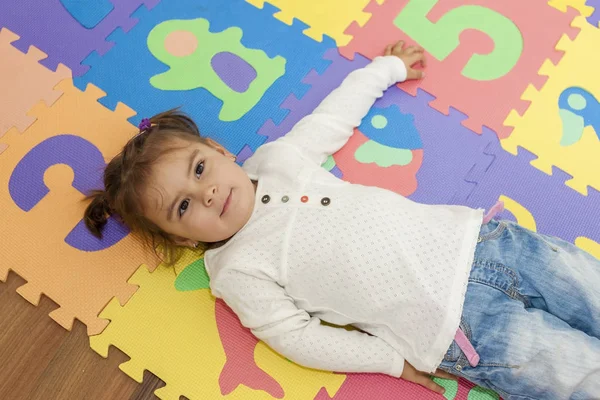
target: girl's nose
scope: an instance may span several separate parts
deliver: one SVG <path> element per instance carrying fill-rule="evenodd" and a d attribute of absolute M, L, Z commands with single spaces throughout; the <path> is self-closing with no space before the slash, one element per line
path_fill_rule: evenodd
<path fill-rule="evenodd" d="M 217 186 L 215 185 L 209 185 L 205 190 L 204 197 L 203 201 L 206 207 L 210 207 L 212 205 L 217 193 Z"/>

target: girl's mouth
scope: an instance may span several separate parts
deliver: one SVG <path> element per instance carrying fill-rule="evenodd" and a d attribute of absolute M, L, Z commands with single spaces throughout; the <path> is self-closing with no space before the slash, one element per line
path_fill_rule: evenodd
<path fill-rule="evenodd" d="M 229 194 L 224 203 L 222 211 L 220 215 L 221 216 L 223 216 L 228 209 L 231 201 L 232 193 L 232 189 L 231 189 Z"/>

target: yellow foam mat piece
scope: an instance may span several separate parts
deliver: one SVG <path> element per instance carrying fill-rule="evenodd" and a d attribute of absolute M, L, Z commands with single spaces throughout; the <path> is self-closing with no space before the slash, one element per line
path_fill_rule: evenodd
<path fill-rule="evenodd" d="M 521 98 L 532 102 L 523 117 L 513 110 L 505 121 L 505 125 L 514 127 L 512 134 L 501 142 L 504 149 L 517 155 L 518 145 L 535 154 L 538 158 L 532 161 L 532 165 L 548 174 L 552 174 L 552 165 L 574 177 L 565 184 L 587 196 L 587 185 L 600 191 L 600 141 L 593 127 L 587 125 L 580 140 L 572 145 L 560 145 L 563 134 L 563 122 L 560 116 L 558 101 L 564 90 L 573 87 L 582 88 L 593 95 L 596 99 L 600 99 L 600 52 L 590 49 L 600 49 L 600 30 L 587 23 L 584 17 L 579 16 L 573 20 L 572 26 L 582 28 L 579 34 L 573 42 L 565 34 L 555 48 L 566 52 L 556 67 L 549 61 L 544 62 L 538 73 L 549 77 L 546 83 L 539 92 L 531 84 Z"/>
<path fill-rule="evenodd" d="M 549 0 L 548 3 L 551 6 L 561 11 L 566 12 L 568 7 L 570 7 L 578 10 L 583 17 L 588 17 L 594 12 L 594 8 L 590 6 L 586 5 L 586 0 Z"/>
<path fill-rule="evenodd" d="M 323 35 L 328 35 L 336 41 L 338 47 L 346 46 L 353 37 L 344 33 L 344 32 L 351 23 L 355 21 L 362 27 L 368 21 L 371 14 L 362 11 L 369 4 L 370 0 L 326 0 L 307 5 L 306 1 L 300 0 L 271 0 L 267 2 L 282 10 L 273 15 L 286 24 L 291 25 L 295 17 L 309 26 L 304 32 L 308 36 L 320 42 Z M 251 4 L 259 8 L 263 8 L 265 0 L 246 0 Z M 384 0 L 376 0 L 377 4 L 382 4 Z"/>
<path fill-rule="evenodd" d="M 0 141 L 7 146 L 0 156 L 0 199 L 2 218 L 0 225 L 0 280 L 5 281 L 9 270 L 13 270 L 28 282 L 17 290 L 20 295 L 36 306 L 42 293 L 61 306 L 49 315 L 65 329 L 71 330 L 74 317 L 86 324 L 90 335 L 100 333 L 109 322 L 98 318 L 99 313 L 114 296 L 124 305 L 137 288 L 128 284 L 127 280 L 142 263 L 157 263 L 144 247 L 129 235 L 110 247 L 97 251 L 82 251 L 67 244 L 65 239 L 81 220 L 86 206 L 84 195 L 72 186 L 75 175 L 73 169 L 65 164 L 49 165 L 37 182 L 31 177 L 29 182 L 10 183 L 13 172 L 23 158 L 46 141 L 61 135 L 75 135 L 96 147 L 106 159 L 115 155 L 129 138 L 124 136 L 124 132 L 135 134 L 136 130 L 126 119 L 135 113 L 121 103 L 113 113 L 96 101 L 106 94 L 91 84 L 84 93 L 74 87 L 71 80 L 62 80 L 57 89 L 64 93 L 50 108 L 41 101 L 29 113 L 38 120 L 22 134 L 13 127 Z M 32 198 L 35 192 L 45 186 L 50 191 L 27 212 L 18 206 L 10 190 L 19 190 L 21 198 Z M 44 157 L 32 157 L 28 159 L 29 170 L 44 168 L 44 164 L 38 167 L 36 162 Z M 51 151 L 59 153 L 66 150 L 57 146 Z M 89 179 L 83 172 L 79 171 L 79 179 Z"/>
<path fill-rule="evenodd" d="M 103 357 L 107 357 L 109 345 L 113 345 L 132 358 L 119 367 L 128 375 L 140 383 L 143 378 L 143 371 L 148 370 L 166 382 L 166 386 L 158 389 L 155 394 L 163 400 L 177 400 L 181 394 L 192 400 L 225 398 L 243 400 L 274 399 L 272 395 L 263 390 L 259 382 L 250 382 L 258 387 L 253 388 L 240 384 L 229 393 L 222 393 L 222 373 L 227 360 L 222 334 L 226 333 L 230 339 L 230 345 L 239 347 L 231 352 L 237 357 L 243 357 L 239 349 L 240 345 L 250 333 L 243 330 L 233 313 L 226 321 L 217 321 L 215 310 L 218 305 L 208 289 L 178 291 L 175 287 L 176 274 L 188 263 L 199 256 L 192 254 L 185 255 L 174 268 L 161 265 L 152 274 L 144 267 L 139 268 L 129 281 L 132 285 L 139 285 L 139 289 L 126 305 L 122 307 L 113 299 L 99 316 L 112 321 L 101 334 L 90 338 L 90 346 Z M 253 351 L 253 362 L 238 370 L 240 376 L 247 368 L 259 368 L 275 381 L 272 386 L 281 386 L 283 393 L 279 392 L 278 398 L 305 400 L 314 398 L 321 388 L 325 387 L 329 393 L 336 393 L 345 379 L 344 375 L 306 369 L 290 362 L 260 342 L 255 346 L 250 346 L 249 351 Z M 219 331 L 219 322 L 224 332 Z"/>

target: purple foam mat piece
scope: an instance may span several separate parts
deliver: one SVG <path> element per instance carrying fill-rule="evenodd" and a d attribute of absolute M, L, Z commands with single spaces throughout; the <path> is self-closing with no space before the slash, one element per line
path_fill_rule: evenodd
<path fill-rule="evenodd" d="M 586 5 L 590 6 L 595 8 L 594 14 L 593 12 L 587 19 L 587 21 L 591 24 L 596 27 L 599 27 L 600 21 L 600 0 L 587 0 Z"/>
<path fill-rule="evenodd" d="M 299 120 L 312 112 L 329 93 L 340 85 L 346 76 L 351 72 L 356 69 L 366 66 L 371 61 L 357 54 L 353 61 L 348 60 L 340 55 L 336 47 L 326 51 L 323 58 L 332 62 L 323 73 L 319 75 L 314 69 L 303 79 L 303 83 L 311 85 L 311 88 L 299 99 L 293 94 L 287 97 L 280 106 L 281 109 L 285 109 L 289 111 L 284 120 L 278 125 L 271 120 L 267 120 L 265 124 L 259 129 L 258 133 L 263 136 L 267 137 L 266 143 L 272 141 L 288 133 Z"/>
<path fill-rule="evenodd" d="M 503 149 L 495 133 L 485 127 L 481 136 L 460 125 L 465 115 L 451 109 L 448 117 L 431 108 L 428 103 L 435 98 L 422 90 L 414 97 L 393 86 L 374 104 L 383 108 L 396 103 L 402 112 L 412 114 L 423 144 L 423 163 L 417 175 L 418 188 L 409 198 L 418 202 L 432 204 L 459 204 L 477 208 L 490 209 L 502 195 L 507 196 L 528 209 L 536 220 L 538 232 L 559 237 L 571 242 L 582 235 L 600 243 L 600 193 L 590 188 L 588 196 L 584 196 L 568 187 L 564 182 L 571 177 L 557 168 L 551 177 L 530 165 L 530 161 L 537 157 L 521 148 L 518 156 L 514 156 Z M 507 211 L 500 216 L 515 220 Z"/>
<path fill-rule="evenodd" d="M 31 44 L 38 48 L 49 56 L 40 62 L 52 70 L 56 69 L 58 62 L 64 64 L 72 70 L 74 76 L 81 76 L 88 70 L 90 66 L 80 64 L 94 49 L 100 54 L 104 54 L 114 45 L 104 39 L 119 26 L 125 31 L 130 30 L 137 21 L 129 16 L 143 4 L 150 9 L 160 0 L 124 0 L 112 1 L 114 8 L 105 18 L 92 29 L 88 29 L 75 19 L 63 5 L 60 0 L 1 0 L 0 5 L 0 27 L 5 27 L 22 37 L 12 45 L 25 53 Z"/>
<path fill-rule="evenodd" d="M 588 187 L 588 195 L 585 196 L 565 185 L 565 181 L 573 177 L 554 167 L 552 175 L 548 175 L 530 165 L 531 161 L 538 157 L 532 153 L 520 147 L 517 157 L 505 151 L 498 145 L 488 147 L 486 151 L 493 161 L 489 164 L 485 162 L 482 168 L 476 168 L 465 178 L 475 184 L 473 190 L 465 195 L 461 203 L 473 207 L 488 207 L 502 195 L 514 200 L 527 209 L 535 219 L 538 232 L 558 237 L 573 243 L 577 237 L 583 236 L 600 243 L 600 192 Z"/>
<path fill-rule="evenodd" d="M 412 114 L 414 118 L 414 124 L 418 131 L 423 145 L 423 162 L 417 174 L 418 188 L 409 198 L 418 202 L 432 204 L 458 204 L 460 194 L 472 189 L 472 185 L 464 181 L 464 178 L 482 155 L 483 151 L 490 142 L 497 141 L 497 136 L 493 131 L 484 128 L 483 135 L 477 135 L 460 124 L 467 116 L 451 108 L 448 117 L 431 108 L 428 104 L 434 97 L 420 89 L 416 97 L 411 96 L 397 87 L 392 87 L 375 103 L 375 107 L 388 107 L 393 104 L 397 105 L 402 113 Z"/>

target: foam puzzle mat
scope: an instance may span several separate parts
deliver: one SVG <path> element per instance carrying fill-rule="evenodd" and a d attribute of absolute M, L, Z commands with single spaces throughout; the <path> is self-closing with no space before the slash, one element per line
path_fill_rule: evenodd
<path fill-rule="evenodd" d="M 146 369 L 167 383 L 155 392 L 160 399 L 308 399 L 323 400 L 438 399 L 443 397 L 411 383 L 378 374 L 342 374 L 307 369 L 288 361 L 254 338 L 225 304 L 212 298 L 201 252 L 187 251 L 174 268 L 161 265 L 130 236 L 127 228 L 111 217 L 102 241 L 89 234 L 82 223 L 84 193 L 101 186 L 102 168 L 137 130 L 140 119 L 179 105 L 196 120 L 202 133 L 225 145 L 242 162 L 261 145 L 284 135 L 351 72 L 381 53 L 387 44 L 401 39 L 424 46 L 429 58 L 426 79 L 392 86 L 374 105 L 345 147 L 328 159 L 322 167 L 346 181 L 383 187 L 420 202 L 457 204 L 488 208 L 500 199 L 507 205 L 501 217 L 514 220 L 529 228 L 567 240 L 600 257 L 600 0 L 303 0 L 3 0 L 0 4 L 0 142 L 0 281 L 12 270 L 28 282 L 17 291 L 35 306 L 43 293 L 61 306 L 49 316 L 69 330 L 75 318 L 87 324 L 91 348 L 106 358 L 109 346 L 115 346 L 132 358 L 120 368 L 139 383 Z M 493 400 L 499 395 L 465 381 L 435 380 L 446 388 L 445 399 Z"/>

